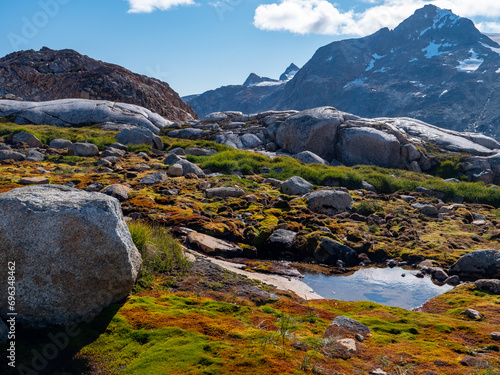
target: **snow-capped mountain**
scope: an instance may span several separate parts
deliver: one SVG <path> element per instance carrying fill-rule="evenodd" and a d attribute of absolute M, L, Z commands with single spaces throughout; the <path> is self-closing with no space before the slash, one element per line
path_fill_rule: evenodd
<path fill-rule="evenodd" d="M 402 116 L 413 117 L 446 128 L 463 131 L 476 131 L 499 137 L 500 133 L 500 45 L 476 29 L 472 21 L 431 5 L 425 5 L 393 30 L 384 28 L 369 36 L 362 38 L 337 41 L 319 49 L 304 67 L 299 70 L 290 81 L 271 92 L 263 93 L 264 97 L 255 98 L 255 104 L 244 108 L 235 100 L 228 106 L 214 108 L 208 100 L 204 102 L 204 110 L 201 114 L 197 101 L 189 102 L 200 115 L 213 110 L 240 110 L 248 112 L 257 112 L 270 109 L 304 109 L 327 105 L 365 117 Z"/>

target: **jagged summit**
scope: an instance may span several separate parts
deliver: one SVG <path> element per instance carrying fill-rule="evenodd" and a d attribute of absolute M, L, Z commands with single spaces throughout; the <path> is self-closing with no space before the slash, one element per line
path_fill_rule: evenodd
<path fill-rule="evenodd" d="M 91 99 L 98 99 L 139 105 L 159 114 L 173 121 L 183 121 L 198 117 L 195 113 L 168 84 L 157 79 L 134 73 L 120 66 L 96 60 L 70 49 L 58 50 L 43 47 L 40 51 L 31 50 L 12 53 L 0 59 L 0 96 L 15 97 L 28 101 L 43 101 L 72 98 Z"/>
<path fill-rule="evenodd" d="M 254 73 L 251 73 L 248 77 L 243 84 L 243 86 L 249 86 L 256 85 L 260 83 L 267 82 L 278 82 L 277 80 L 270 78 L 266 77 L 262 77 Z"/>
<path fill-rule="evenodd" d="M 292 79 L 299 70 L 299 69 L 293 62 L 285 71 L 280 77 L 279 80 L 282 81 L 288 80 Z"/>

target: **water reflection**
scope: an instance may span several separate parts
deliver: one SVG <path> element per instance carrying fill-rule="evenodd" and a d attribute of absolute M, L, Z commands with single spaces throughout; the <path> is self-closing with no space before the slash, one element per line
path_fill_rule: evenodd
<path fill-rule="evenodd" d="M 408 271 L 398 267 L 393 268 L 370 268 L 362 269 L 349 276 L 333 276 L 306 274 L 303 281 L 309 285 L 315 292 L 328 299 L 335 299 L 349 301 L 370 301 L 389 306 L 401 307 L 407 309 L 412 309 L 421 305 L 431 298 L 446 292 L 454 288 L 448 285 L 440 286 L 433 283 L 428 276 L 422 279 L 414 276 L 415 271 Z M 405 277 L 401 276 L 405 273 Z"/>

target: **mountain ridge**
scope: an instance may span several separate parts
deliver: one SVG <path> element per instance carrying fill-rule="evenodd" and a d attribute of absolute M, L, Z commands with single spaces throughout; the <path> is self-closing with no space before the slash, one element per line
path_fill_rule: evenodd
<path fill-rule="evenodd" d="M 209 95 L 202 94 L 189 102 L 202 116 L 211 111 L 230 110 L 240 110 L 246 113 L 268 110 L 300 110 L 329 105 L 363 117 L 412 117 L 450 130 L 481 132 L 500 138 L 500 116 L 495 109 L 500 103 L 500 45 L 476 29 L 472 21 L 431 5 L 426 5 L 391 31 L 386 27 L 366 37 L 336 41 L 318 49 L 311 59 L 284 85 L 254 97 L 254 104 L 239 102 L 233 97 L 230 103 L 225 103 L 222 93 L 218 91 L 217 106 L 211 107 Z"/>

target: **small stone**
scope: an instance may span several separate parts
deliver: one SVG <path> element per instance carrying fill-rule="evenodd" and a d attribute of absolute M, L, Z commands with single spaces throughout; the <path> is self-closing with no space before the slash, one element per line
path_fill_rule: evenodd
<path fill-rule="evenodd" d="M 147 164 L 137 164 L 137 165 L 133 167 L 134 171 L 138 171 L 139 172 L 151 170 L 151 167 Z"/>
<path fill-rule="evenodd" d="M 468 356 L 464 356 L 459 362 L 461 365 L 470 367 L 483 368 L 487 368 L 489 367 L 489 363 L 487 360 L 479 358 Z"/>
<path fill-rule="evenodd" d="M 170 155 L 186 155 L 186 153 L 183 148 L 179 147 L 173 149 L 169 151 L 168 150 L 167 157 Z"/>
<path fill-rule="evenodd" d="M 216 154 L 217 152 L 216 150 L 203 148 L 188 148 L 185 150 L 185 154 L 189 155 L 198 156 L 210 156 Z"/>
<path fill-rule="evenodd" d="M 106 159 L 100 159 L 99 161 L 98 159 L 97 166 L 101 166 L 110 167 L 114 164 L 113 163 Z"/>
<path fill-rule="evenodd" d="M 259 173 L 262 174 L 267 174 L 271 172 L 271 169 L 266 167 L 264 167 L 260 169 Z"/>
<path fill-rule="evenodd" d="M 276 188 L 280 188 L 283 183 L 283 182 L 277 179 L 273 178 L 267 178 L 261 183 L 268 184 L 269 184 Z"/>
<path fill-rule="evenodd" d="M 40 152 L 36 150 L 33 149 L 29 151 L 25 159 L 25 160 L 35 162 L 40 162 L 44 161 L 45 157 L 45 155 Z"/>
<path fill-rule="evenodd" d="M 438 209 L 434 206 L 430 204 L 414 203 L 416 204 L 412 204 L 412 207 L 417 210 L 421 213 L 427 216 L 437 216 L 438 214 Z"/>
<path fill-rule="evenodd" d="M 363 342 L 365 340 L 364 336 L 361 335 L 361 334 L 357 334 L 356 333 L 355 338 L 358 342 Z"/>
<path fill-rule="evenodd" d="M 327 338 L 337 336 L 342 333 L 361 334 L 365 339 L 370 333 L 370 329 L 365 325 L 351 318 L 344 316 L 338 316 L 333 319 L 332 323 L 327 327 L 323 336 Z"/>
<path fill-rule="evenodd" d="M 173 164 L 167 171 L 168 176 L 173 177 L 179 177 L 183 176 L 183 169 L 182 165 L 178 164 Z"/>
<path fill-rule="evenodd" d="M 114 184 L 108 186 L 99 192 L 116 198 L 121 202 L 125 201 L 129 199 L 129 192 L 133 190 L 129 187 L 125 185 L 119 184 Z M 88 191 L 90 190 L 85 189 Z"/>
<path fill-rule="evenodd" d="M 165 172 L 161 171 L 162 172 L 157 172 L 146 176 L 141 179 L 139 183 L 146 185 L 151 185 L 160 184 L 166 181 L 167 179 L 167 175 Z"/>
<path fill-rule="evenodd" d="M 34 135 L 32 133 L 26 132 L 22 131 L 24 132 L 20 132 L 13 135 L 12 141 L 14 144 L 21 143 L 21 142 L 25 143 L 31 147 L 42 147 L 43 145 L 41 141 Z"/>
<path fill-rule="evenodd" d="M 52 148 L 57 149 L 65 149 L 69 148 L 72 144 L 72 142 L 68 140 L 64 139 L 54 139 L 50 142 L 49 146 Z"/>
<path fill-rule="evenodd" d="M 187 239 L 189 243 L 205 253 L 209 255 L 218 255 L 223 256 L 228 258 L 232 258 L 237 257 L 242 255 L 242 251 L 240 247 L 223 240 L 219 239 L 203 234 L 193 231 L 188 234 Z"/>
<path fill-rule="evenodd" d="M 38 185 L 47 184 L 49 183 L 49 179 L 45 177 L 25 177 L 27 178 L 23 178 L 20 180 L 20 184 L 25 185 Z"/>
<path fill-rule="evenodd" d="M 291 195 L 302 195 L 308 193 L 313 187 L 313 185 L 304 179 L 298 176 L 295 176 L 288 179 L 281 184 L 281 190 L 284 194 Z"/>
<path fill-rule="evenodd" d="M 467 316 L 472 319 L 477 320 L 482 320 L 483 316 L 476 310 L 468 308 L 463 312 L 460 314 Z"/>
<path fill-rule="evenodd" d="M 371 371 L 370 374 L 373 375 L 388 375 L 388 373 L 379 368 L 376 369 Z"/>
<path fill-rule="evenodd" d="M 84 188 L 85 191 L 90 192 L 97 192 L 101 191 L 104 187 L 103 183 L 95 182 L 91 184 Z"/>
<path fill-rule="evenodd" d="M 496 341 L 500 341 L 500 332 L 491 332 L 489 336 L 494 340 Z"/>
<path fill-rule="evenodd" d="M 89 157 L 98 156 L 99 154 L 99 150 L 97 146 L 91 143 L 75 143 L 68 147 L 68 154 L 71 155 L 83 157 Z"/>
<path fill-rule="evenodd" d="M 336 341 L 339 342 L 337 343 L 343 346 L 349 353 L 356 353 L 357 351 L 356 343 L 354 339 L 346 338 Z"/>
<path fill-rule="evenodd" d="M 450 285 L 455 286 L 460 284 L 460 280 L 459 276 L 455 275 L 450 277 L 449 277 L 443 282 L 446 284 Z"/>
<path fill-rule="evenodd" d="M 210 199 L 216 197 L 220 197 L 224 198 L 231 197 L 240 197 L 244 195 L 245 195 L 245 191 L 240 188 L 234 187 L 236 188 L 226 187 L 221 187 L 217 188 L 208 189 L 204 192 L 206 193 L 206 197 Z"/>

